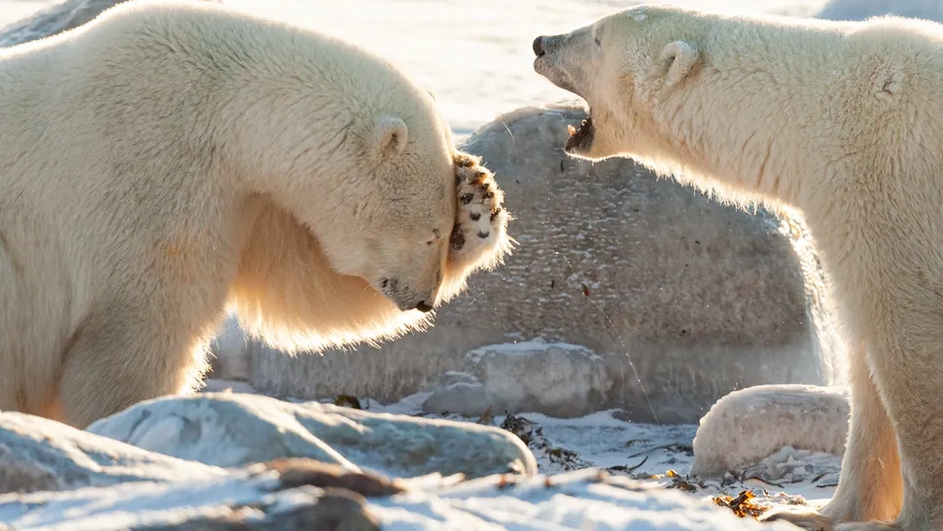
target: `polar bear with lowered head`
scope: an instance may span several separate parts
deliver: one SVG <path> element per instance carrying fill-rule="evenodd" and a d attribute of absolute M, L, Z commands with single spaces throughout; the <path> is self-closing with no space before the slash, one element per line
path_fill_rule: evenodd
<path fill-rule="evenodd" d="M 432 97 L 387 62 L 349 44 L 307 30 L 206 3 L 143 0 L 121 4 L 75 30 L 0 51 L 0 373 L 0 409 L 40 414 L 80 427 L 145 399 L 194 389 L 205 371 L 205 348 L 231 306 L 247 330 L 280 348 L 313 348 L 389 338 L 428 325 L 434 308 L 462 290 L 467 277 L 477 269 L 494 267 L 510 249 L 502 192 L 478 159 L 454 150 L 449 130 Z"/>
<path fill-rule="evenodd" d="M 629 156 L 663 175 L 670 175 L 739 204 L 762 202 L 774 208 L 801 210 L 811 230 L 830 280 L 850 347 L 852 415 L 839 486 L 832 501 L 819 510 L 772 514 L 815 529 L 924 531 L 943 529 L 943 235 L 943 25 L 891 17 L 855 22 L 725 15 L 663 5 L 645 5 L 614 13 L 566 34 L 536 38 L 534 69 L 553 83 L 586 99 L 589 115 L 564 147 L 573 156 L 592 160 Z"/>

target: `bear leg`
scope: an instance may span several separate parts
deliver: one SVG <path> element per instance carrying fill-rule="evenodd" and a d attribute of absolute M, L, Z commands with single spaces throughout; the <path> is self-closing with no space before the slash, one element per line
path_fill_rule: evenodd
<path fill-rule="evenodd" d="M 940 374 L 943 369 L 943 359 L 940 352 L 940 333 L 934 328 L 943 309 L 935 298 L 929 305 L 917 304 L 896 308 L 889 318 L 874 350 L 868 352 L 874 378 L 896 430 L 903 478 L 903 502 L 900 512 L 890 529 L 905 531 L 943 531 L 943 419 L 940 415 Z M 866 526 L 855 527 L 849 526 L 846 531 L 880 529 Z"/>
<path fill-rule="evenodd" d="M 95 421 L 123 410 L 141 401 L 181 392 L 196 383 L 206 370 L 206 361 L 202 349 L 193 350 L 187 347 L 193 338 L 166 332 L 174 329 L 156 319 L 152 323 L 130 322 L 126 317 L 130 315 L 149 315 L 148 313 L 111 311 L 108 315 L 121 316 L 94 326 L 85 326 L 66 355 L 59 387 L 60 421 L 82 430 Z"/>
<path fill-rule="evenodd" d="M 835 525 L 847 522 L 890 521 L 898 515 L 902 502 L 903 489 L 898 450 L 894 430 L 871 375 L 863 348 L 859 347 L 849 350 L 851 401 L 851 412 L 849 430 L 838 486 L 832 500 L 819 510 L 794 508 L 771 511 L 761 520 L 785 520 L 810 530 L 823 531 L 845 529 Z"/>

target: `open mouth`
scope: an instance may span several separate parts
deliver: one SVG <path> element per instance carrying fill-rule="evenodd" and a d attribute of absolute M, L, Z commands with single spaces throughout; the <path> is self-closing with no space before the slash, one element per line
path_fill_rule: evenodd
<path fill-rule="evenodd" d="M 587 116 L 581 123 L 579 127 L 575 128 L 571 125 L 567 125 L 569 136 L 565 146 L 565 152 L 570 153 L 585 152 L 591 147 L 595 132 L 591 116 Z"/>

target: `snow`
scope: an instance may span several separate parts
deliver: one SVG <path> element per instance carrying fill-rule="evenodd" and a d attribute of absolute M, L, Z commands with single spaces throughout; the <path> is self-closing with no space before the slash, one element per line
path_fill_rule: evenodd
<path fill-rule="evenodd" d="M 496 352 L 506 355 L 518 355 L 529 356 L 544 352 L 554 348 L 567 351 L 587 352 L 590 356 L 594 356 L 585 346 L 560 342 L 548 342 L 542 338 L 535 338 L 528 341 L 521 341 L 496 345 L 488 345 L 469 351 L 466 355 L 469 359 L 475 362 L 480 361 L 480 358 L 490 352 Z"/>
<path fill-rule="evenodd" d="M 368 510 L 379 518 L 384 530 L 391 531 L 448 529 L 458 531 L 511 529 L 517 530 L 551 531 L 581 529 L 639 531 L 673 530 L 721 531 L 754 530 L 785 531 L 796 529 L 785 524 L 760 525 L 674 491 L 665 491 L 618 478 L 602 483 L 595 471 L 579 471 L 549 479 L 542 477 L 505 487 L 497 477 L 433 489 L 417 489 L 404 494 L 368 501 Z M 224 481 L 197 481 L 180 484 L 134 483 L 111 489 L 90 488 L 58 493 L 38 493 L 16 497 L 0 496 L 0 522 L 6 522 L 20 531 L 114 531 L 148 525 L 171 524 L 198 515 L 218 514 L 227 507 L 255 506 L 275 509 L 269 512 L 286 511 L 291 507 L 316 505 L 322 491 L 309 486 L 272 493 L 274 474 L 241 471 Z"/>

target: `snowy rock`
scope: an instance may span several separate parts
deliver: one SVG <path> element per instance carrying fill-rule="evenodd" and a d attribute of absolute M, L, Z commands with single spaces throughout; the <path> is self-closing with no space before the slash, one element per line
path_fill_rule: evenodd
<path fill-rule="evenodd" d="M 42 38 L 75 28 L 90 21 L 103 11 L 125 0 L 68 0 L 61 3 L 57 3 L 39 11 L 31 16 L 0 29 L 0 47 L 6 47 Z M 221 2 L 224 0 L 199 0 L 203 1 Z"/>
<path fill-rule="evenodd" d="M 569 124 L 578 124 L 585 114 L 575 106 L 528 107 L 505 114 L 476 132 L 461 148 L 481 156 L 507 193 L 507 208 L 516 216 L 508 231 L 521 244 L 501 268 L 472 276 L 467 292 L 438 310 L 433 328 L 373 347 L 289 357 L 263 346 L 253 351 L 252 384 L 262 392 L 309 399 L 348 394 L 389 402 L 433 388 L 441 375 L 450 370 L 468 370 L 465 354 L 478 348 L 542 338 L 548 342 L 581 345 L 599 357 L 599 361 L 578 364 L 586 370 L 582 383 L 564 388 L 575 393 L 566 400 L 535 402 L 496 392 L 495 402 L 522 404 L 549 415 L 582 415 L 604 408 L 623 408 L 634 421 L 695 422 L 722 395 L 745 386 L 772 383 L 832 384 L 843 373 L 838 340 L 831 334 L 830 311 L 824 305 L 822 280 L 808 234 L 799 218 L 780 219 L 763 210 L 750 213 L 719 203 L 670 179 L 659 179 L 627 158 L 593 164 L 568 157 L 562 150 Z M 553 391 L 556 376 L 573 368 L 575 357 L 569 354 L 549 358 L 527 386 Z M 552 378 L 540 384 L 535 376 Z"/>
<path fill-rule="evenodd" d="M 475 382 L 456 382 L 436 390 L 423 406 L 424 411 L 432 413 L 449 412 L 480 416 L 489 406 L 494 411 L 528 411 L 547 412 L 556 417 L 579 416 L 586 408 L 599 409 L 597 402 L 613 384 L 604 359 L 585 347 L 561 343 L 548 343 L 542 340 L 510 344 L 492 345 L 473 350 L 464 357 L 463 372 L 474 375 Z"/>
<path fill-rule="evenodd" d="M 537 472 L 533 456 L 520 439 L 499 428 L 462 422 L 380 414 L 313 402 L 297 404 L 263 396 L 234 393 L 205 393 L 186 397 L 164 397 L 140 403 L 124 411 L 96 422 L 87 428 L 89 432 L 108 437 L 145 449 L 175 457 L 223 467 L 232 467 L 284 457 L 305 457 L 343 466 L 351 470 L 370 469 L 394 477 L 413 477 L 437 472 L 448 475 L 460 473 L 472 478 L 515 470 L 529 476 Z"/>
<path fill-rule="evenodd" d="M 797 385 L 762 385 L 731 393 L 719 400 L 701 420 L 693 443 L 694 459 L 690 474 L 703 477 L 718 476 L 728 471 L 737 471 L 760 462 L 781 451 L 785 447 L 840 456 L 844 453 L 850 410 L 848 397 L 844 388 Z M 772 470 L 773 477 L 784 473 Z"/>
<path fill-rule="evenodd" d="M 0 520 L 20 531 L 170 531 L 211 531 L 237 529 L 245 531 L 360 530 L 470 531 L 515 529 L 521 531 L 562 531 L 570 529 L 606 529 L 612 531 L 650 531 L 668 529 L 679 531 L 794 531 L 798 528 L 779 522 L 760 524 L 751 519 L 740 519 L 727 509 L 671 491 L 589 470 L 516 482 L 500 475 L 467 482 L 425 481 L 409 486 L 406 493 L 388 496 L 377 490 L 363 494 L 349 488 L 320 488 L 320 482 L 285 482 L 284 475 L 268 467 L 260 466 L 232 473 L 224 479 L 171 484 L 134 483 L 115 488 L 91 488 L 65 492 L 44 492 L 14 497 L 0 495 Z"/>
<path fill-rule="evenodd" d="M 89 486 L 105 486 L 132 481 L 149 481 L 156 482 L 192 480 L 219 477 L 224 473 L 223 469 L 198 463 L 185 462 L 175 458 L 149 452 L 108 438 L 78 430 L 63 424 L 39 417 L 13 412 L 0 413 L 0 493 L 74 489 Z"/>

